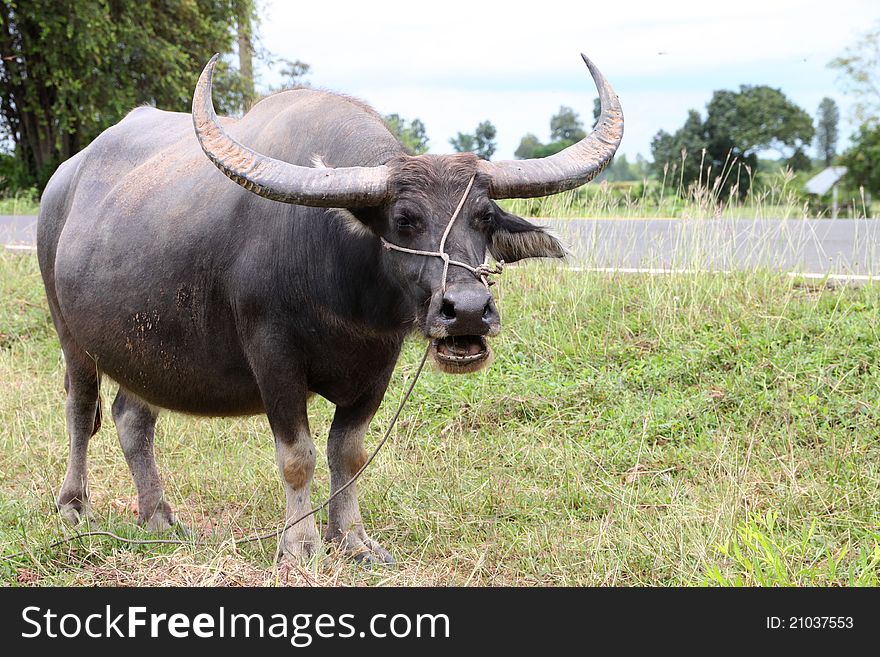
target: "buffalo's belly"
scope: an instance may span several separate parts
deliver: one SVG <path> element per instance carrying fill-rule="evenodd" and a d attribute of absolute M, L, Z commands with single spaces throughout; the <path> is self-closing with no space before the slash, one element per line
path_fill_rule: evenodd
<path fill-rule="evenodd" d="M 223 338 L 212 340 L 181 330 L 179 318 L 162 314 L 161 308 L 152 310 L 129 312 L 119 316 L 109 316 L 105 313 L 94 313 L 87 324 L 73 319 L 71 330 L 79 346 L 95 359 L 98 368 L 121 385 L 156 406 L 186 413 L 215 416 L 262 413 L 263 406 L 259 391 L 245 360 L 234 345 L 224 344 Z"/>
<path fill-rule="evenodd" d="M 120 384 L 155 406 L 174 411 L 198 415 L 217 416 L 250 415 L 265 412 L 258 387 L 246 367 L 241 363 L 227 361 L 222 354 L 198 349 L 192 351 L 205 354 L 205 358 L 194 358 L 177 350 L 170 350 L 159 344 L 142 354 L 131 353 L 131 343 L 126 342 L 122 351 L 117 344 L 102 344 L 97 351 L 101 371 Z M 134 345 L 135 352 L 140 346 Z"/>
<path fill-rule="evenodd" d="M 196 280 L 170 270 L 137 271 L 130 262 L 124 276 L 110 263 L 94 257 L 88 268 L 70 267 L 59 250 L 56 271 L 56 290 L 63 320 L 77 348 L 96 361 L 96 368 L 153 405 L 187 413 L 207 415 L 242 415 L 262 412 L 263 406 L 258 388 L 238 341 L 231 312 L 217 303 L 212 293 Z"/>

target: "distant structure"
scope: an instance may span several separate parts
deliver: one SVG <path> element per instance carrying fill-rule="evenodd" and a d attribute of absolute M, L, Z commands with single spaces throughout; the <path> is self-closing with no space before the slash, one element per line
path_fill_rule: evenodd
<path fill-rule="evenodd" d="M 836 219 L 838 212 L 838 184 L 847 171 L 847 168 L 842 166 L 832 166 L 826 168 L 822 171 L 813 177 L 805 184 L 805 188 L 808 193 L 822 196 L 832 189 L 832 218 Z"/>

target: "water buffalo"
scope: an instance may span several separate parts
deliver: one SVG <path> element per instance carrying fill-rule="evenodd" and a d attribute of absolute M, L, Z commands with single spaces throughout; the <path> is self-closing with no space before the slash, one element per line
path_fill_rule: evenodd
<path fill-rule="evenodd" d="M 175 524 L 153 456 L 154 427 L 160 409 L 210 416 L 266 414 L 274 435 L 276 459 L 286 494 L 288 519 L 308 511 L 316 455 L 307 418 L 307 400 L 315 392 L 336 405 L 327 448 L 332 490 L 337 491 L 364 462 L 363 436 L 383 397 L 405 337 L 416 329 L 430 342 L 432 358 L 445 373 L 473 372 L 486 364 L 491 353 L 487 338 L 499 333 L 501 321 L 482 269 L 487 252 L 502 261 L 565 255 L 558 241 L 544 230 L 501 209 L 492 199 L 543 196 L 587 183 L 611 160 L 623 134 L 623 116 L 616 94 L 593 64 L 583 57 L 600 93 L 602 112 L 594 133 L 555 155 L 543 159 L 488 162 L 469 154 L 409 156 L 375 111 L 351 97 L 310 89 L 286 91 L 264 98 L 240 119 L 216 117 L 210 94 L 216 56 L 207 64 L 196 86 L 191 116 L 147 107 L 135 109 L 58 169 L 43 194 L 38 227 L 38 256 L 50 310 L 64 354 L 69 461 L 56 506 L 73 523 L 88 511 L 87 445 L 101 424 L 99 387 L 103 374 L 120 384 L 111 413 L 138 492 L 138 522 L 153 530 Z M 354 485 L 330 504 L 326 536 L 358 559 L 389 562 L 390 554 L 365 533 Z M 313 517 L 286 530 L 281 543 L 285 556 L 309 557 L 320 543 Z M 444 258 L 411 252 L 444 253 Z"/>

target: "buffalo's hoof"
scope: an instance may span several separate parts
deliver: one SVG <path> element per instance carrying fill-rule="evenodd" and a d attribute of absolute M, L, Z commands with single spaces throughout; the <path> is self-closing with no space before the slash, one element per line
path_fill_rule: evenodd
<path fill-rule="evenodd" d="M 361 531 L 356 533 L 349 532 L 337 539 L 339 549 L 346 555 L 359 563 L 367 565 L 394 565 L 394 559 L 390 552 Z"/>
<path fill-rule="evenodd" d="M 288 530 L 282 540 L 282 544 L 279 553 L 279 560 L 294 563 L 304 563 L 309 561 L 317 554 L 321 544 L 320 538 L 316 534 L 302 533 L 295 535 Z"/>
<path fill-rule="evenodd" d="M 378 545 L 375 545 L 352 555 L 355 561 L 365 565 L 392 565 L 396 562 L 390 552 Z"/>
<path fill-rule="evenodd" d="M 183 527 L 178 522 L 170 506 L 166 502 L 162 501 L 156 507 L 152 514 L 149 517 L 143 518 L 139 510 L 138 517 L 138 524 L 150 532 L 164 532 L 174 528 Z"/>
<path fill-rule="evenodd" d="M 74 526 L 78 525 L 82 522 L 93 523 L 95 518 L 89 505 L 77 499 L 66 502 L 57 501 L 56 508 L 58 512 L 65 521 Z"/>

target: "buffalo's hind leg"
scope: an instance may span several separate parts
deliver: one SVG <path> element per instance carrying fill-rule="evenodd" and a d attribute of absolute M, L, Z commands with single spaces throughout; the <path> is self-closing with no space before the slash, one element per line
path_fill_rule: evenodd
<path fill-rule="evenodd" d="M 331 477 L 331 495 L 341 489 L 361 467 L 368 458 L 363 446 L 363 440 L 370 422 L 381 400 L 381 393 L 376 399 L 374 395 L 368 403 L 346 408 L 337 407 L 328 440 L 327 453 Z M 330 501 L 328 526 L 325 535 L 328 540 L 336 541 L 343 550 L 357 560 L 368 563 L 393 563 L 393 558 L 389 552 L 366 534 L 359 507 L 356 481 Z"/>
<path fill-rule="evenodd" d="M 88 501 L 88 472 L 87 451 L 90 438 L 99 430 L 101 423 L 101 415 L 99 394 L 100 376 L 93 362 L 88 359 L 84 365 L 65 350 L 67 366 L 65 376 L 65 387 L 67 394 L 65 407 L 66 421 L 69 439 L 69 455 L 65 477 L 56 503 L 59 514 L 73 524 L 77 524 L 82 518 L 91 516 Z"/>
<path fill-rule="evenodd" d="M 153 447 L 155 426 L 158 414 L 154 408 L 132 393 L 120 388 L 112 406 L 112 413 L 122 449 L 136 486 L 138 495 L 138 523 L 152 531 L 166 530 L 177 523 L 169 503 L 165 501 L 162 483 L 156 464 Z"/>

